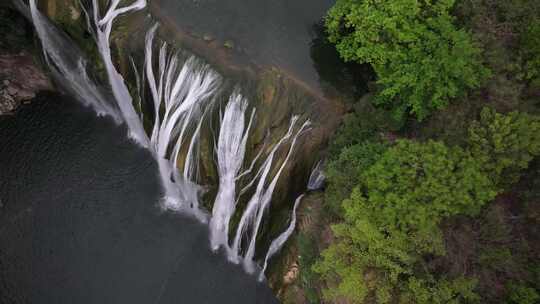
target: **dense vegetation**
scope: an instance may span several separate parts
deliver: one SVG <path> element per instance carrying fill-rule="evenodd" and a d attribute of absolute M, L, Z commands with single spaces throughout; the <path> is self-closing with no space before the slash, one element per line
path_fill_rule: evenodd
<path fill-rule="evenodd" d="M 345 60 L 351 60 L 371 64 L 377 74 L 380 87 L 376 100 L 377 104 L 389 104 L 397 117 L 404 115 L 409 112 L 421 119 L 426 118 L 433 110 L 445 107 L 451 99 L 463 94 L 466 89 L 478 87 L 489 72 L 482 64 L 480 58 L 480 50 L 473 42 L 469 33 L 454 26 L 452 17 L 449 12 L 455 1 L 430 1 L 422 0 L 374 1 L 340 0 L 330 11 L 326 20 L 330 41 L 335 42 L 339 52 Z"/>
<path fill-rule="evenodd" d="M 299 237 L 300 275 L 308 302 L 357 303 L 499 303 L 532 304 L 540 302 L 540 249 L 538 244 L 540 220 L 540 0 L 468 0 L 426 1 L 338 0 L 325 19 L 329 37 L 345 60 L 371 64 L 377 76 L 377 85 L 370 93 L 353 105 L 329 149 L 328 183 L 324 196 L 325 214 L 322 222 L 332 224 L 332 240 L 312 235 Z"/>
<path fill-rule="evenodd" d="M 373 298 L 378 303 L 390 303 L 397 301 L 404 303 L 447 303 L 474 302 L 480 298 L 474 291 L 478 280 L 460 275 L 453 277 L 431 268 L 430 260 L 446 254 L 444 235 L 439 225 L 445 220 L 460 215 L 474 217 L 512 181 L 516 181 L 514 172 L 527 167 L 533 156 L 540 155 L 540 119 L 532 116 L 515 112 L 503 115 L 486 108 L 482 111 L 481 120 L 471 123 L 469 144 L 465 149 L 457 146 L 450 147 L 441 142 L 431 141 L 398 140 L 384 152 L 374 149 L 346 149 L 330 166 L 340 165 L 344 156 L 352 163 L 365 159 L 373 164 L 353 173 L 351 180 L 356 182 L 351 194 L 341 205 L 344 210 L 343 221 L 333 226 L 336 241 L 323 251 L 321 261 L 315 265 L 314 270 L 322 275 L 322 279 L 335 285 L 324 292 L 325 297 L 330 299 L 343 296 L 360 304 L 364 299 Z M 346 176 L 335 177 L 331 174 L 331 187 L 342 184 Z M 329 188 L 328 199 L 332 201 L 333 189 Z M 360 147 L 368 147 L 374 144 L 364 144 Z M 506 175 L 510 180 L 501 182 Z M 366 152 L 372 152 L 366 159 Z"/>

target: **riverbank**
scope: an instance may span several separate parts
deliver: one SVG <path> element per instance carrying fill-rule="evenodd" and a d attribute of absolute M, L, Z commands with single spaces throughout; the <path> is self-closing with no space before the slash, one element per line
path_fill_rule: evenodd
<path fill-rule="evenodd" d="M 0 42 L 0 115 L 9 114 L 13 114 L 21 104 L 30 102 L 36 95 L 40 91 L 53 90 L 53 86 L 50 80 L 39 61 L 38 53 L 34 47 L 33 32 L 32 26 L 15 9 L 4 4 L 4 6 L 0 6 L 0 35 L 2 39 Z"/>

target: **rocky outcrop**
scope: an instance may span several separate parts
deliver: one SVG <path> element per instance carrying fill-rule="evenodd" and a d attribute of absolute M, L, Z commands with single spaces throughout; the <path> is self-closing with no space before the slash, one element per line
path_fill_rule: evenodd
<path fill-rule="evenodd" d="M 8 54 L 0 55 L 0 115 L 4 114 L 11 113 L 22 103 L 27 102 L 34 98 L 37 92 L 39 91 L 52 89 L 52 85 L 46 75 L 34 62 L 32 55 L 23 52 L 15 55 Z"/>
<path fill-rule="evenodd" d="M 47 90 L 52 90 L 52 85 L 48 78 L 47 74 L 41 68 L 36 59 L 36 49 L 34 48 L 33 31 L 31 24 L 20 14 L 12 7 L 5 6 L 0 6 L 0 45 L 0 115 L 11 113 L 22 103 L 27 102 L 34 98 L 38 91 Z"/>

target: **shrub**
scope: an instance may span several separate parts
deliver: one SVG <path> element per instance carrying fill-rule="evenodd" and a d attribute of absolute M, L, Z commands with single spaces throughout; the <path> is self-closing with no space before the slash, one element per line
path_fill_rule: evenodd
<path fill-rule="evenodd" d="M 319 297 L 317 293 L 315 284 L 318 282 L 318 274 L 313 272 L 311 268 L 315 262 L 318 256 L 318 251 L 316 241 L 311 235 L 304 233 L 298 234 L 297 242 L 299 258 L 299 266 L 300 271 L 299 275 L 300 281 L 304 291 L 306 297 L 309 303 L 317 303 Z"/>
<path fill-rule="evenodd" d="M 380 108 L 374 107 L 371 103 L 373 99 L 372 95 L 368 94 L 355 103 L 353 107 L 354 111 L 344 116 L 342 124 L 334 136 L 329 148 L 329 153 L 333 159 L 338 158 L 342 150 L 349 147 L 369 141 L 378 141 L 380 138 L 380 133 L 397 131 L 402 128 L 405 122 L 404 120 L 394 120 L 390 111 Z"/>
<path fill-rule="evenodd" d="M 476 303 L 479 299 L 478 295 L 474 292 L 477 282 L 475 279 L 471 279 L 460 277 L 453 280 L 448 280 L 444 279 L 439 281 L 434 285 L 424 280 L 419 280 L 415 278 L 410 279 L 408 283 L 408 291 L 402 294 L 400 298 L 400 303 L 433 304 L 458 304 L 467 301 L 467 303 Z"/>
<path fill-rule="evenodd" d="M 367 142 L 354 145 L 343 149 L 337 158 L 329 163 L 326 172 L 328 186 L 325 192 L 325 205 L 334 215 L 342 215 L 342 209 L 341 204 L 343 200 L 349 197 L 354 187 L 358 184 L 361 174 L 371 166 L 380 156 L 385 151 L 386 147 L 383 143 L 365 141 Z"/>
<path fill-rule="evenodd" d="M 540 76 L 540 19 L 528 24 L 527 28 L 522 35 L 522 55 L 525 60 L 525 75 L 526 79 L 531 80 L 537 80 Z"/>
<path fill-rule="evenodd" d="M 540 296 L 536 290 L 521 284 L 511 283 L 508 287 L 509 292 L 507 304 L 534 304 L 539 302 Z"/>
<path fill-rule="evenodd" d="M 481 113 L 480 121 L 474 121 L 469 129 L 469 143 L 473 154 L 482 164 L 483 169 L 491 178 L 496 184 L 508 185 L 518 180 L 520 170 L 526 168 L 533 157 L 540 154 L 540 118 L 528 114 L 515 111 L 507 114 L 500 114 L 489 108 L 484 108 Z"/>

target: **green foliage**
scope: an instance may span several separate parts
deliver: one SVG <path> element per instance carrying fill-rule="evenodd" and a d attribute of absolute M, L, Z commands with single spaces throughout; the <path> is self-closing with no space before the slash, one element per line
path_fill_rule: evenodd
<path fill-rule="evenodd" d="M 337 158 L 329 163 L 326 170 L 326 174 L 328 186 L 325 192 L 325 206 L 336 215 L 341 215 L 342 211 L 341 202 L 349 196 L 354 187 L 358 184 L 361 174 L 375 162 L 386 149 L 384 144 L 376 142 L 363 142 L 343 149 Z"/>
<path fill-rule="evenodd" d="M 487 249 L 480 252 L 479 261 L 480 265 L 485 269 L 490 269 L 490 270 L 502 272 L 503 271 L 508 271 L 512 266 L 516 266 L 513 263 L 513 259 L 512 254 L 509 248 L 496 248 L 492 247 Z"/>
<path fill-rule="evenodd" d="M 507 185 L 516 181 L 519 177 L 519 170 L 526 168 L 533 157 L 540 154 L 540 118 L 525 113 L 513 112 L 506 114 L 500 114 L 489 108 L 484 108 L 481 113 L 480 121 L 474 121 L 469 129 L 469 141 L 473 155 L 483 163 L 483 170 L 488 173 L 491 179 L 497 184 L 502 184 Z"/>
<path fill-rule="evenodd" d="M 509 293 L 507 303 L 510 304 L 534 304 L 540 302 L 540 296 L 537 291 L 533 288 L 528 287 L 524 285 L 512 283 L 508 285 Z"/>
<path fill-rule="evenodd" d="M 529 24 L 528 24 L 527 28 L 522 36 L 522 55 L 525 60 L 525 75 L 526 79 L 533 80 L 540 78 L 540 17 L 539 19 Z"/>
<path fill-rule="evenodd" d="M 455 283 L 443 277 L 439 279 L 417 270 L 426 255 L 444 255 L 444 247 L 441 232 L 437 226 L 443 218 L 459 214 L 476 215 L 485 203 L 493 199 L 497 192 L 488 177 L 484 175 L 478 162 L 467 152 L 460 148 L 450 148 L 439 142 L 420 143 L 407 140 L 400 140 L 380 156 L 360 177 L 358 185 L 344 204 L 344 222 L 333 226 L 337 241 L 322 253 L 322 259 L 313 267 L 326 281 L 337 286 L 324 291 L 325 298 L 344 297 L 359 304 L 368 296 L 377 298 L 377 303 L 389 303 L 395 291 L 399 291 L 409 298 L 418 298 L 433 303 L 446 303 L 444 298 L 473 298 L 472 291 L 473 284 Z M 433 294 L 426 298 L 425 293 Z"/>
<path fill-rule="evenodd" d="M 415 278 L 411 278 L 408 283 L 408 290 L 400 297 L 400 303 L 433 304 L 457 304 L 465 302 L 474 303 L 478 301 L 479 299 L 478 295 L 474 292 L 477 282 L 475 279 L 468 279 L 461 277 L 453 280 L 440 280 L 437 285 L 432 286 L 424 280 L 419 280 Z"/>
<path fill-rule="evenodd" d="M 537 101 L 533 98 L 529 98 L 529 89 L 533 86 L 538 86 L 539 78 L 527 80 L 528 74 L 527 62 L 539 53 L 533 49 L 539 45 L 534 43 L 537 37 L 527 37 L 528 30 L 536 21 L 540 15 L 540 1 L 536 0 L 461 0 L 456 2 L 456 7 L 453 11 L 461 25 L 470 29 L 475 39 L 482 45 L 484 50 L 483 57 L 484 61 L 493 74 L 482 88 L 482 94 L 467 96 L 467 103 L 479 105 L 489 103 L 489 106 L 504 111 L 522 109 L 533 110 Z M 530 40 L 531 46 L 526 46 Z"/>
<path fill-rule="evenodd" d="M 343 149 L 359 144 L 367 140 L 375 139 L 377 128 L 377 126 L 369 120 L 362 119 L 361 115 L 355 113 L 351 113 L 344 116 L 342 124 L 334 137 L 329 149 L 329 154 L 335 157 L 340 154 Z"/>
<path fill-rule="evenodd" d="M 390 210 L 384 212 L 380 220 L 381 224 L 389 223 L 403 229 L 410 227 L 422 227 L 431 222 L 438 222 L 442 218 L 457 214 L 465 214 L 472 215 L 477 214 L 483 204 L 494 198 L 496 193 L 492 184 L 482 172 L 480 165 L 469 153 L 458 147 L 447 147 L 443 143 L 432 141 L 422 143 L 406 140 L 399 140 L 396 145 L 388 150 L 379 161 L 375 164 L 364 174 L 363 185 L 367 190 L 370 205 Z"/>
<path fill-rule="evenodd" d="M 407 112 L 413 113 L 421 121 L 434 110 L 445 107 L 452 98 L 462 95 L 468 89 L 477 88 L 490 72 L 480 64 L 480 49 L 473 44 L 470 34 L 453 26 L 453 19 L 448 12 L 454 5 L 454 0 L 436 1 L 438 2 L 409 0 L 388 1 L 378 0 L 338 0 L 327 16 L 326 25 L 330 41 L 336 44 L 338 51 L 345 60 L 371 64 L 378 77 L 378 84 L 382 87 L 375 101 L 379 104 L 391 104 L 396 117 L 402 116 Z"/>
<path fill-rule="evenodd" d="M 310 235 L 305 233 L 298 234 L 297 242 L 299 259 L 300 272 L 299 279 L 304 291 L 306 297 L 309 303 L 317 303 L 319 299 L 314 283 L 318 282 L 318 274 L 313 272 L 311 268 L 315 262 L 318 256 L 318 251 L 316 242 L 314 238 Z"/>
<path fill-rule="evenodd" d="M 378 156 L 382 154 L 386 148 L 385 144 L 381 142 L 380 135 L 383 131 L 399 129 L 402 123 L 392 119 L 389 112 L 379 108 L 375 108 L 370 101 L 372 96 L 366 95 L 355 104 L 353 112 L 345 116 L 342 125 L 336 134 L 329 148 L 329 152 L 331 156 L 330 160 L 326 169 L 327 182 L 328 186 L 325 192 L 325 206 L 331 215 L 340 215 L 342 212 L 341 202 L 349 196 L 352 190 L 357 184 L 361 173 L 377 160 Z"/>
<path fill-rule="evenodd" d="M 377 108 L 372 105 L 373 96 L 368 94 L 359 100 L 354 106 L 354 111 L 344 116 L 342 124 L 334 136 L 329 148 L 329 152 L 331 156 L 337 157 L 341 152 L 345 148 L 368 141 L 375 141 L 379 140 L 379 134 L 383 132 L 396 131 L 403 127 L 404 121 L 393 119 L 391 112 L 381 108 Z"/>

